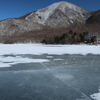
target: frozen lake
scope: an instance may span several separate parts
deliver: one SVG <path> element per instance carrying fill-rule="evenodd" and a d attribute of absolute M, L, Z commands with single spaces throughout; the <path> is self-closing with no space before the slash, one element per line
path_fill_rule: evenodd
<path fill-rule="evenodd" d="M 1 67 L 0 70 L 0 100 L 92 100 L 90 96 L 91 95 L 98 92 L 98 91 L 100 84 L 100 55 L 90 55 L 92 54 L 84 55 L 71 55 L 67 54 L 61 55 L 50 55 L 46 54 L 40 55 L 32 55 L 29 54 L 25 55 L 7 55 L 3 56 L 6 58 L 9 57 L 17 57 L 15 56 L 26 58 L 26 57 L 32 59 L 45 59 L 45 61 L 41 62 L 42 61 L 37 62 L 21 63 L 12 65 L 9 67 Z"/>
<path fill-rule="evenodd" d="M 12 45 L 2 45 L 1 43 L 0 48 L 0 100 L 94 100 L 100 100 L 100 92 L 99 94 L 100 88 L 100 46 L 85 46 L 87 45 L 82 46 L 74 45 L 75 46 L 68 45 L 60 46 L 62 45 L 56 46 L 48 45 L 50 46 L 35 45 L 29 44 L 31 45 L 16 45 L 18 44 Z"/>

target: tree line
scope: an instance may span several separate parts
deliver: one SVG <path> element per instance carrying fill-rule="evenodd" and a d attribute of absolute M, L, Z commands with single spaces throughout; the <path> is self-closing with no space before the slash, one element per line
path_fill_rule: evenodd
<path fill-rule="evenodd" d="M 98 38 L 94 35 L 93 34 L 92 36 L 90 32 L 84 32 L 80 33 L 74 32 L 71 30 L 67 32 L 62 34 L 63 35 L 57 36 L 57 35 L 53 37 L 48 39 L 48 38 L 42 40 L 41 43 L 48 44 L 73 44 L 86 43 L 87 44 L 92 43 L 92 44 L 96 43 L 97 39 Z"/>

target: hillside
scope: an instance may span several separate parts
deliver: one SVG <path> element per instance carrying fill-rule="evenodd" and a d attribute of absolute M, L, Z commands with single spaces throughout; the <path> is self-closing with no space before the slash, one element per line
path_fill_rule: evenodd
<path fill-rule="evenodd" d="M 100 22 L 99 18 L 100 14 L 100 11 L 92 12 L 92 13 L 78 6 L 68 2 L 62 1 L 63 2 L 58 2 L 51 5 L 45 8 L 41 9 L 37 11 L 34 11 L 30 13 L 18 18 L 7 19 L 2 21 L 0 21 L 0 42 L 3 43 L 9 43 L 28 42 L 38 42 L 38 43 L 46 41 L 50 41 L 50 43 L 54 43 L 55 37 L 61 37 L 65 34 L 66 37 L 64 41 L 66 41 L 63 43 L 72 43 L 74 37 L 75 39 L 73 43 L 80 42 L 84 42 L 82 41 L 81 40 L 80 35 L 83 35 L 83 32 L 96 33 L 98 33 L 99 35 L 100 30 L 100 26 L 99 22 Z M 69 31 L 72 31 L 74 35 L 70 35 Z"/>

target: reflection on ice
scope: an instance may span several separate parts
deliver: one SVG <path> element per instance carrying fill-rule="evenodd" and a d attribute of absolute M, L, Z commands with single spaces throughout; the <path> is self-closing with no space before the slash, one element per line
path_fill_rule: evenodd
<path fill-rule="evenodd" d="M 75 77 L 69 74 L 64 74 L 60 73 L 58 74 L 57 74 L 54 76 L 60 80 L 65 81 L 66 80 L 70 80 L 74 78 Z"/>

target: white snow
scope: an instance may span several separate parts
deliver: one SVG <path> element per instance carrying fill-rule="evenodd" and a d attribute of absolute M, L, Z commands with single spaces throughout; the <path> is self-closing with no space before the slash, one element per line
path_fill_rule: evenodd
<path fill-rule="evenodd" d="M 59 59 L 54 59 L 54 61 L 60 61 L 64 59 L 57 58 Z"/>
<path fill-rule="evenodd" d="M 53 56 L 47 56 L 47 58 L 53 58 Z"/>
<path fill-rule="evenodd" d="M 100 93 L 96 93 L 92 95 L 91 94 L 91 98 L 94 100 L 100 100 Z"/>
<path fill-rule="evenodd" d="M 0 44 L 0 67 L 11 67 L 11 65 L 13 65 L 21 63 L 33 63 L 37 62 L 38 63 L 49 62 L 48 58 L 52 58 L 52 56 L 50 56 L 50 54 L 58 55 L 69 54 L 80 54 L 84 55 L 92 53 L 90 54 L 100 54 L 100 45 L 96 46 L 94 45 L 51 45 L 35 44 Z M 36 59 L 25 57 L 19 56 L 16 55 L 21 55 L 22 54 L 29 54 L 36 55 L 49 54 L 47 57 L 47 59 Z M 5 56 L 3 55 L 15 55 L 17 56 Z M 61 59 L 54 59 L 57 60 L 63 60 Z"/>
<path fill-rule="evenodd" d="M 59 7 L 58 8 L 62 10 L 64 13 L 66 8 L 71 9 L 78 12 L 81 12 L 82 8 L 80 8 L 80 7 L 75 5 L 75 4 L 69 2 L 63 1 L 59 2 L 54 4 L 56 5 L 59 4 Z"/>
<path fill-rule="evenodd" d="M 49 17 L 50 16 L 54 13 L 55 9 L 60 5 L 58 4 L 55 4 L 51 5 L 48 7 L 40 10 L 35 13 L 38 14 L 40 17 L 41 15 L 42 21 L 41 19 L 41 23 L 45 23 L 45 22 Z"/>
<path fill-rule="evenodd" d="M 95 93 L 91 95 L 91 98 L 94 100 L 100 100 L 100 90 L 99 88 L 99 93 Z"/>
<path fill-rule="evenodd" d="M 83 10 L 84 11 L 86 11 L 81 8 L 71 3 L 63 1 L 60 2 L 58 2 L 51 5 L 46 8 L 41 9 L 36 12 L 35 11 L 36 16 L 36 20 L 40 21 L 38 22 L 44 24 L 49 17 L 53 14 L 54 14 L 55 10 L 59 9 L 60 10 L 65 13 L 66 11 L 66 9 L 70 9 L 80 13 L 81 15 Z M 28 19 L 32 17 L 30 16 L 34 16 L 34 13 L 31 14 L 25 18 Z M 41 18 L 40 20 L 38 17 L 39 15 Z"/>
<path fill-rule="evenodd" d="M 12 56 L 8 57 L 10 56 L 7 57 L 3 56 L 0 56 L 0 67 L 11 67 L 11 65 L 13 65 L 21 63 L 38 63 L 49 62 L 49 60 L 45 59 L 38 59 L 26 58 L 27 57 L 24 58 L 20 56 L 10 57 Z"/>
<path fill-rule="evenodd" d="M 11 54 L 15 55 L 20 54 L 31 54 L 35 55 L 48 54 L 54 54 L 58 55 L 67 54 L 80 54 L 84 55 L 92 53 L 90 54 L 100 54 L 100 45 L 96 46 L 97 45 L 50 45 L 34 44 L 0 44 L 0 55 L 7 55 Z"/>

